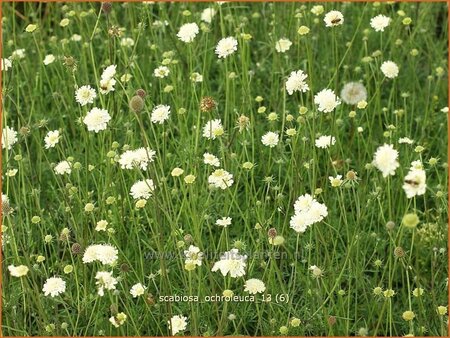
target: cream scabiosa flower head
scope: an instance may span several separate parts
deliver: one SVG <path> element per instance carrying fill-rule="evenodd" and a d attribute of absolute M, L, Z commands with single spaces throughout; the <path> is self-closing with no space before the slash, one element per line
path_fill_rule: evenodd
<path fill-rule="evenodd" d="M 186 23 L 180 27 L 177 37 L 183 42 L 188 43 L 192 42 L 196 36 L 199 32 L 199 28 L 197 24 L 195 23 Z"/>
<path fill-rule="evenodd" d="M 133 285 L 130 290 L 130 294 L 131 294 L 133 298 L 136 298 L 144 294 L 146 289 L 147 288 L 140 283 L 136 283 L 138 284 Z"/>
<path fill-rule="evenodd" d="M 237 51 L 238 41 L 233 37 L 228 37 L 220 40 L 217 45 L 215 51 L 219 58 L 225 58 L 230 55 Z"/>
<path fill-rule="evenodd" d="M 55 174 L 59 175 L 70 174 L 72 169 L 71 166 L 71 164 L 67 161 L 60 161 L 54 168 L 54 170 Z"/>
<path fill-rule="evenodd" d="M 102 109 L 95 107 L 89 111 L 83 120 L 84 124 L 88 127 L 88 131 L 93 131 L 97 133 L 100 131 L 105 130 L 107 127 L 108 122 L 111 120 L 111 117 L 106 109 Z"/>
<path fill-rule="evenodd" d="M 248 280 L 247 280 L 244 285 L 244 291 L 248 292 L 251 294 L 264 293 L 264 292 L 266 289 L 264 282 L 258 279 L 253 278 Z"/>
<path fill-rule="evenodd" d="M 385 144 L 379 147 L 376 151 L 374 157 L 373 164 L 376 168 L 382 172 L 383 177 L 386 177 L 395 175 L 395 170 L 399 167 L 398 156 L 398 151 L 393 148 L 393 145 L 389 144 Z"/>
<path fill-rule="evenodd" d="M 17 132 L 13 129 L 7 126 L 2 130 L 2 137 L 1 141 L 2 145 L 2 149 L 8 149 L 8 150 L 12 149 L 12 147 L 18 140 L 17 136 Z"/>
<path fill-rule="evenodd" d="M 212 20 L 216 14 L 216 10 L 214 8 L 210 7 L 204 9 L 201 14 L 201 20 L 207 23 L 211 23 L 212 21 Z"/>
<path fill-rule="evenodd" d="M 273 132 L 268 132 L 262 136 L 261 140 L 262 144 L 271 148 L 275 147 L 278 144 L 279 140 L 279 136 L 277 133 Z"/>
<path fill-rule="evenodd" d="M 328 89 L 324 89 L 317 93 L 314 97 L 314 103 L 318 105 L 318 110 L 325 113 L 332 112 L 341 102 L 339 98 L 335 94 L 333 90 Z"/>
<path fill-rule="evenodd" d="M 90 245 L 86 250 L 83 256 L 83 263 L 90 263 L 96 261 L 98 261 L 105 265 L 114 265 L 118 258 L 118 250 L 113 246 L 105 244 L 98 244 L 94 245 Z"/>
<path fill-rule="evenodd" d="M 373 29 L 378 32 L 383 32 L 386 27 L 389 26 L 390 22 L 391 19 L 389 17 L 380 14 L 374 17 L 370 20 L 370 24 Z"/>
<path fill-rule="evenodd" d="M 59 141 L 60 135 L 58 130 L 53 130 L 55 131 L 49 131 L 45 137 L 44 140 L 45 144 L 45 148 L 47 149 L 55 147 L 56 145 Z"/>
<path fill-rule="evenodd" d="M 185 330 L 186 330 L 187 326 L 187 317 L 185 317 L 181 315 L 174 315 L 168 322 L 168 323 L 172 333 L 172 335 L 176 335 L 176 334 Z"/>
<path fill-rule="evenodd" d="M 407 175 L 404 180 L 403 188 L 406 194 L 407 198 L 411 198 L 417 196 L 425 194 L 427 185 L 426 184 L 426 175 L 425 171 L 422 166 L 420 160 L 418 164 L 414 162 L 412 164 L 412 165 Z"/>
<path fill-rule="evenodd" d="M 233 249 L 226 252 L 222 255 L 220 260 L 213 265 L 212 272 L 220 271 L 224 277 L 228 274 L 233 278 L 241 277 L 245 275 L 246 262 L 247 256 L 239 254 L 239 249 Z"/>
<path fill-rule="evenodd" d="M 75 93 L 75 98 L 78 103 L 82 106 L 87 105 L 85 104 L 93 103 L 95 98 L 97 97 L 96 91 L 92 87 L 88 85 L 84 85 L 77 89 Z"/>
<path fill-rule="evenodd" d="M 292 42 L 288 39 L 286 38 L 282 38 L 278 40 L 275 45 L 275 48 L 278 53 L 283 53 L 289 50 L 292 44 Z"/>
<path fill-rule="evenodd" d="M 335 144 L 335 137 L 326 135 L 322 136 L 321 136 L 315 140 L 315 147 L 325 149 Z"/>
<path fill-rule="evenodd" d="M 149 199 L 155 189 L 155 187 L 152 179 L 144 179 L 146 180 L 141 180 L 137 182 L 131 187 L 130 191 L 130 195 L 135 199 Z"/>
<path fill-rule="evenodd" d="M 233 177 L 233 175 L 223 169 L 216 169 L 208 178 L 208 183 L 212 185 L 213 187 L 218 188 L 224 190 L 231 186 L 234 182 Z"/>
<path fill-rule="evenodd" d="M 16 266 L 12 265 L 9 265 L 8 267 L 9 273 L 10 271 L 11 276 L 15 277 L 19 277 L 26 276 L 29 271 L 29 269 L 27 266 L 23 265 Z M 3 201 L 3 198 L 2 199 Z"/>
<path fill-rule="evenodd" d="M 327 12 L 324 18 L 324 21 L 326 25 L 326 27 L 331 27 L 341 25 L 344 23 L 344 19 L 343 15 L 340 11 L 334 10 Z"/>
<path fill-rule="evenodd" d="M 45 296 L 48 296 L 55 297 L 62 293 L 64 293 L 66 289 L 66 282 L 61 279 L 62 278 L 56 277 L 50 277 L 52 278 L 48 278 L 43 286 L 42 292 L 43 291 Z"/>
<path fill-rule="evenodd" d="M 169 118 L 170 114 L 170 106 L 166 105 L 157 105 L 152 111 L 151 118 L 151 122 L 157 124 L 155 123 L 161 124 Z"/>
<path fill-rule="evenodd" d="M 399 68 L 396 63 L 395 63 L 392 61 L 384 61 L 380 68 L 385 77 L 392 79 L 397 77 L 399 72 Z"/>
<path fill-rule="evenodd" d="M 299 71 L 292 71 L 286 82 L 286 89 L 289 95 L 292 95 L 295 91 L 304 92 L 305 92 L 309 90 L 309 86 L 308 85 L 305 81 L 307 77 L 307 75 L 301 70 L 297 70 Z"/>
<path fill-rule="evenodd" d="M 219 119 L 213 119 L 215 120 L 211 120 L 206 123 L 203 129 L 203 137 L 210 139 L 215 139 L 220 136 L 223 135 L 224 131 L 221 120 Z"/>

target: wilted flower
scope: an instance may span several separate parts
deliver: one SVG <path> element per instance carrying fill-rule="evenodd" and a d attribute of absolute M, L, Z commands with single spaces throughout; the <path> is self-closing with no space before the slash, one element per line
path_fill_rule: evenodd
<path fill-rule="evenodd" d="M 365 101 L 367 98 L 367 93 L 366 89 L 363 84 L 362 84 L 358 82 L 351 82 L 346 84 L 345 84 L 341 92 L 341 97 L 344 102 L 352 105 L 356 104 L 361 101 Z"/>

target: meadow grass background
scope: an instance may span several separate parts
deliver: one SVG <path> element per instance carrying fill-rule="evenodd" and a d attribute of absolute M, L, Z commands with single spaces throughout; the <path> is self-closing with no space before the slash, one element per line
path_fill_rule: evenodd
<path fill-rule="evenodd" d="M 100 12 L 100 3 L 2 3 L 2 58 L 10 57 L 16 49 L 25 49 L 25 57 L 12 59 L 12 68 L 2 72 L 2 123 L 17 130 L 19 141 L 10 150 L 2 149 L 3 194 L 7 195 L 14 213 L 3 216 L 3 259 L 2 330 L 4 335 L 170 335 L 167 322 L 175 313 L 189 317 L 185 335 L 447 335 L 447 317 L 438 315 L 437 306 L 447 306 L 447 112 L 440 110 L 447 106 L 447 8 L 445 3 L 323 3 L 326 12 L 335 8 L 344 14 L 344 25 L 327 29 L 322 18 L 309 12 L 316 3 L 232 3 L 113 3 L 110 15 Z M 119 263 L 110 269 L 120 280 L 115 291 L 98 297 L 94 277 L 97 271 L 106 269 L 98 263 L 86 265 L 71 249 L 75 242 L 83 249 L 93 243 L 109 243 L 119 248 Z M 260 278 L 266 285 L 266 295 L 289 295 L 288 303 L 264 302 L 259 294 L 256 302 L 159 302 L 160 295 L 221 295 L 226 288 L 241 296 L 245 279 Z M 338 95 L 346 82 L 362 80 L 368 91 L 367 108 L 361 109 L 343 103 L 329 114 L 318 112 L 312 97 L 322 88 L 332 88 Z M 328 217 L 299 236 L 289 225 L 295 199 L 308 192 L 328 207 Z M 89 84 L 97 90 L 101 71 L 110 64 L 117 64 L 116 91 L 98 97 L 93 105 L 81 107 L 74 99 L 75 87 Z M 210 270 L 221 254 L 235 247 L 248 254 L 246 276 L 234 279 Z M 147 171 L 121 169 L 116 160 L 127 144 L 132 150 L 148 144 L 157 154 Z M 401 185 L 411 162 L 422 159 L 427 175 L 427 190 L 424 196 L 407 199 Z M 234 175 L 234 184 L 227 190 L 209 190 L 207 179 L 212 170 L 201 161 L 205 151 L 218 155 L 223 168 Z M 371 164 L 376 147 L 389 142 L 399 151 L 400 168 L 387 180 Z M 154 179 L 157 188 L 145 207 L 137 210 L 128 189 L 142 177 Z M 93 106 L 106 108 L 112 117 L 107 129 L 98 133 L 88 132 L 81 120 Z M 206 255 L 203 265 L 191 272 L 184 270 L 183 243 L 187 233 Z M 284 87 L 289 72 L 300 69 L 307 73 L 310 92 L 289 96 Z M 236 53 L 219 62 L 214 50 L 218 40 L 235 35 L 239 43 Z M 41 288 L 46 279 L 56 275 L 66 280 L 66 292 L 55 298 L 45 297 Z M 201 128 L 210 118 L 222 118 L 225 134 L 214 141 L 201 137 Z M 191 45 L 176 39 L 180 25 L 195 21 L 202 29 Z M 170 119 L 161 125 L 151 124 L 149 114 L 157 103 L 171 106 Z M 129 101 L 139 87 L 146 91 L 145 110 L 137 115 L 129 109 Z M 394 80 L 384 78 L 379 65 L 389 59 L 400 65 L 400 75 Z M 383 34 L 370 29 L 370 19 L 381 13 L 393 19 Z M 327 177 L 352 171 L 360 178 L 333 189 Z M 70 175 L 55 176 L 53 164 L 68 159 L 77 166 Z M 264 147 L 260 138 L 268 131 L 278 131 L 281 141 L 275 148 Z M 44 149 L 44 137 L 49 130 L 59 130 L 62 138 L 55 148 Z M 337 144 L 325 150 L 313 146 L 317 135 L 334 135 Z M 401 227 L 402 216 L 413 211 L 421 220 L 416 230 Z M 207 95 L 215 99 L 218 107 L 209 113 L 199 112 L 200 100 Z M 200 13 L 209 5 L 218 11 L 211 24 L 200 24 Z M 13 278 L 8 271 L 9 264 L 29 266 L 27 277 Z M 152 73 L 166 58 L 171 72 L 166 79 L 155 78 Z M 275 42 L 284 36 L 294 43 L 287 53 L 276 53 Z M 128 320 L 119 328 L 114 328 L 107 319 L 118 312 L 125 312 Z M 128 290 L 138 281 L 148 287 L 145 296 L 132 298 Z M 272 227 L 286 240 L 281 246 L 270 245 L 267 232 Z M 235 124 L 240 114 L 250 118 L 250 128 L 240 133 Z M 232 224 L 226 229 L 214 225 L 217 218 L 232 216 Z M 373 293 L 377 286 L 396 291 L 390 299 Z M 103 218 L 114 231 L 97 232 L 94 225 Z M 308 268 L 314 264 L 323 270 L 323 276 L 315 279 Z M 402 319 L 403 311 L 412 310 L 416 316 L 410 323 Z M 202 83 L 193 83 L 189 77 L 194 71 L 203 75 Z M 172 177 L 170 173 L 175 166 L 184 169 L 184 176 Z M 46 66 L 42 63 L 46 54 L 54 54 L 56 61 Z M 196 176 L 194 184 L 186 184 L 182 178 L 190 173 Z M 121 46 L 123 37 L 134 39 L 134 47 Z M 296 32 L 302 24 L 311 29 L 304 37 Z M 402 136 L 415 140 L 413 145 L 397 143 Z M 398 246 L 406 252 L 403 258 L 393 256 Z M 33 34 L 24 31 L 28 24 L 38 24 Z M 294 316 L 303 322 L 297 328 L 289 324 Z M 414 288 L 424 288 L 422 297 L 413 296 Z M 295 127 L 297 134 L 289 138 L 284 131 Z M 121 37 L 107 33 L 115 25 Z M 132 76 L 128 83 L 119 79 L 124 73 Z M 85 212 L 87 202 L 95 205 L 93 212 Z M 65 28 L 59 24 L 64 17 L 71 21 Z M 385 228 L 389 220 L 396 224 L 392 231 Z M 255 164 L 252 169 L 243 169 L 245 161 Z M 270 112 L 278 114 L 275 121 L 267 120 Z M 64 228 L 70 229 L 70 236 L 60 236 Z M 10 169 L 18 169 L 14 176 L 5 175 Z M 72 273 L 63 272 L 67 265 L 73 265 Z M 407 17 L 413 19 L 408 26 L 401 22 Z"/>

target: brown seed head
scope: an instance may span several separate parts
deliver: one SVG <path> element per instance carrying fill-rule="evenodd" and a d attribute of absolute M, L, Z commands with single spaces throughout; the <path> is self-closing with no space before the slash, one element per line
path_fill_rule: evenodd
<path fill-rule="evenodd" d="M 200 103 L 200 110 L 203 112 L 210 112 L 216 107 L 216 103 L 212 97 L 203 97 Z"/>

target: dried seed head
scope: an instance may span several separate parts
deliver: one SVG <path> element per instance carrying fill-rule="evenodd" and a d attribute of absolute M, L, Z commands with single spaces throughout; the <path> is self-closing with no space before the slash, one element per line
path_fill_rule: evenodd
<path fill-rule="evenodd" d="M 130 269 L 128 264 L 126 263 L 122 263 L 120 266 L 120 271 L 123 272 L 129 272 Z"/>
<path fill-rule="evenodd" d="M 336 323 L 336 317 L 334 316 L 329 316 L 327 320 L 328 324 L 331 326 L 335 325 Z"/>
<path fill-rule="evenodd" d="M 346 173 L 346 179 L 350 181 L 353 181 L 357 179 L 357 173 L 355 171 L 351 170 Z"/>
<path fill-rule="evenodd" d="M 184 237 L 184 241 L 187 243 L 191 243 L 193 240 L 193 239 L 192 235 L 188 234 L 187 233 Z"/>
<path fill-rule="evenodd" d="M 70 68 L 74 68 L 76 65 L 76 60 L 71 56 L 64 56 L 63 63 L 66 67 Z"/>
<path fill-rule="evenodd" d="M 274 228 L 270 228 L 268 231 L 268 236 L 270 239 L 274 239 L 277 235 L 277 230 Z"/>
<path fill-rule="evenodd" d="M 108 30 L 108 34 L 113 37 L 119 37 L 123 34 L 122 33 L 119 27 L 117 26 L 111 26 Z"/>
<path fill-rule="evenodd" d="M 2 204 L 1 202 L 2 208 L 2 215 L 4 216 L 8 216 L 12 214 L 14 210 L 10 205 L 9 201 L 7 200 L 2 200 Z"/>
<path fill-rule="evenodd" d="M 30 127 L 26 126 L 24 126 L 19 129 L 19 134 L 23 136 L 27 136 L 30 132 Z"/>
<path fill-rule="evenodd" d="M 112 3 L 108 2 L 104 2 L 101 4 L 101 8 L 104 14 L 105 13 L 106 15 L 110 14 L 110 13 L 112 9 Z"/>
<path fill-rule="evenodd" d="M 82 252 L 82 248 L 80 244 L 78 243 L 74 243 L 72 246 L 72 253 L 75 254 L 80 254 Z"/>
<path fill-rule="evenodd" d="M 405 252 L 403 248 L 401 247 L 396 247 L 394 250 L 394 256 L 397 258 L 401 258 L 405 256 Z"/>
<path fill-rule="evenodd" d="M 239 132 L 241 132 L 249 127 L 250 123 L 250 119 L 246 116 L 244 115 L 240 115 L 237 122 L 238 129 L 239 127 Z"/>
<path fill-rule="evenodd" d="M 118 312 L 118 308 L 116 304 L 111 304 L 110 307 L 110 311 L 113 316 L 115 316 Z"/>
<path fill-rule="evenodd" d="M 392 231 L 395 227 L 395 223 L 392 221 L 388 221 L 385 226 L 388 231 Z"/>
<path fill-rule="evenodd" d="M 203 97 L 200 103 L 200 110 L 203 112 L 210 112 L 216 107 L 216 103 L 212 97 Z"/>
<path fill-rule="evenodd" d="M 140 88 L 141 89 L 136 90 L 136 95 L 140 96 L 141 98 L 145 98 L 146 94 L 145 90 Z"/>
<path fill-rule="evenodd" d="M 145 300 L 148 305 L 154 305 L 155 303 L 155 301 L 153 295 L 149 293 L 146 298 Z"/>
<path fill-rule="evenodd" d="M 132 111 L 137 113 L 138 112 L 142 111 L 142 110 L 144 107 L 144 101 L 141 96 L 137 95 L 136 95 L 132 97 L 129 103 L 129 106 Z"/>

